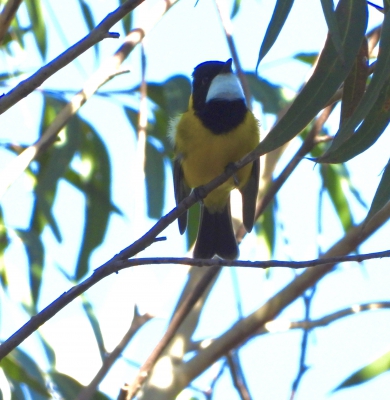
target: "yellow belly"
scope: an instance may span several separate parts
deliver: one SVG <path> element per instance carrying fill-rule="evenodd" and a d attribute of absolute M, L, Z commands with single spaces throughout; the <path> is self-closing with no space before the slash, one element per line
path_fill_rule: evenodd
<path fill-rule="evenodd" d="M 182 156 L 182 166 L 186 182 L 191 189 L 208 183 L 223 172 L 228 164 L 237 161 L 256 147 L 259 142 L 259 125 L 252 113 L 248 112 L 243 123 L 228 133 L 216 135 L 202 125 L 201 121 L 193 115 L 193 111 L 189 111 L 183 114 L 176 128 L 175 143 L 176 154 Z M 204 200 L 205 205 L 212 213 L 221 210 L 226 204 L 230 191 L 236 187 L 232 177 L 230 179 L 210 193 Z M 243 187 L 249 178 L 252 163 L 239 170 L 236 174 L 239 183 L 238 188 Z"/>

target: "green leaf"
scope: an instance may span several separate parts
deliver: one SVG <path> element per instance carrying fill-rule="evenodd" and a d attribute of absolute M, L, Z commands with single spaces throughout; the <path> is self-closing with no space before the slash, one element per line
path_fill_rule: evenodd
<path fill-rule="evenodd" d="M 82 301 L 82 305 L 85 312 L 92 328 L 94 333 L 95 337 L 99 350 L 102 361 L 104 361 L 107 352 L 105 348 L 103 336 L 100 327 L 99 321 L 94 311 L 92 304 L 88 300 L 85 294 L 82 294 L 80 297 Z"/>
<path fill-rule="evenodd" d="M 388 125 L 390 116 L 390 77 L 384 84 L 375 103 L 362 123 L 353 135 L 333 151 L 328 151 L 324 156 L 317 159 L 321 163 L 340 163 L 345 162 L 357 156 L 366 150 L 374 144 L 385 130 Z"/>
<path fill-rule="evenodd" d="M 379 52 L 374 72 L 370 83 L 364 95 L 354 113 L 345 124 L 342 125 L 337 133 L 329 150 L 319 161 L 320 162 L 326 161 L 327 156 L 353 135 L 356 128 L 367 115 L 374 105 L 384 84 L 388 79 L 390 75 L 390 13 L 387 13 L 382 26 L 381 37 L 379 45 Z"/>
<path fill-rule="evenodd" d="M 364 36 L 360 49 L 353 66 L 344 83 L 341 107 L 340 125 L 346 122 L 346 120 L 350 118 L 364 94 L 368 75 L 368 43 L 366 38 Z"/>
<path fill-rule="evenodd" d="M 89 258 L 93 250 L 97 248 L 103 241 L 108 224 L 110 212 L 112 211 L 111 192 L 111 167 L 107 150 L 105 145 L 95 130 L 88 123 L 83 120 L 79 119 L 79 131 L 83 140 L 80 149 L 80 155 L 81 161 L 86 167 L 86 172 L 83 176 L 83 192 L 86 198 L 85 211 L 85 223 L 81 249 L 76 268 L 75 280 L 80 280 L 88 271 L 88 266 Z"/>
<path fill-rule="evenodd" d="M 379 211 L 385 206 L 390 199 L 390 159 L 385 168 L 381 179 L 373 199 L 370 209 L 366 218 L 364 223 L 366 223 Z"/>
<path fill-rule="evenodd" d="M 56 387 L 56 389 L 64 399 L 75 399 L 82 389 L 86 388 L 76 380 L 68 375 L 53 371 L 49 374 Z M 91 398 L 91 400 L 111 400 L 103 393 L 96 391 Z"/>
<path fill-rule="evenodd" d="M 147 140 L 146 145 L 145 170 L 148 215 L 151 218 L 157 219 L 161 217 L 163 212 L 165 188 L 165 167 L 163 154 L 154 146 L 150 140 Z"/>
<path fill-rule="evenodd" d="M 39 50 L 42 57 L 44 59 L 46 58 L 47 48 L 47 35 L 45 21 L 44 19 L 41 0 L 25 0 L 25 2 L 30 21 L 33 29 L 33 33 Z"/>
<path fill-rule="evenodd" d="M 4 253 L 10 242 L 7 233 L 7 229 L 4 223 L 2 208 L 0 206 L 0 282 L 4 289 L 8 287 L 8 280 L 6 272 L 5 264 L 4 259 Z"/>
<path fill-rule="evenodd" d="M 237 14 L 240 8 L 241 4 L 241 0 L 234 0 L 233 4 L 233 8 L 230 16 L 230 19 L 233 19 Z"/>
<path fill-rule="evenodd" d="M 1 367 L 7 377 L 17 382 L 26 384 L 29 388 L 42 395 L 46 398 L 50 398 L 50 395 L 47 389 L 43 372 L 41 370 L 35 362 L 26 354 L 19 349 L 15 349 L 1 361 Z"/>
<path fill-rule="evenodd" d="M 29 267 L 29 277 L 32 300 L 33 303 L 28 305 L 26 303 L 26 307 L 32 307 L 30 313 L 35 311 L 38 300 L 42 281 L 44 265 L 44 247 L 39 233 L 32 229 L 28 230 L 21 230 L 17 229 L 15 231 L 18 236 L 22 241 L 26 249 Z"/>
<path fill-rule="evenodd" d="M 287 105 L 287 101 L 283 95 L 283 90 L 281 86 L 275 85 L 264 79 L 252 73 L 246 73 L 246 75 L 250 88 L 252 94 L 256 101 L 261 102 L 264 113 L 277 114 Z"/>
<path fill-rule="evenodd" d="M 259 65 L 261 61 L 272 47 L 281 31 L 288 16 L 292 7 L 294 0 L 277 0 L 271 20 L 267 28 L 259 53 L 256 69 L 257 70 Z"/>
<path fill-rule="evenodd" d="M 336 16 L 334 10 L 334 5 L 333 0 L 321 0 L 321 3 L 323 11 L 329 31 L 330 36 L 333 41 L 334 46 L 339 56 L 341 61 L 344 62 L 344 54 L 341 39 L 339 28 L 337 22 Z"/>
<path fill-rule="evenodd" d="M 125 106 L 124 105 L 124 110 L 127 117 L 131 125 L 136 132 L 137 132 L 138 126 L 139 115 L 138 111 L 132 108 Z"/>
<path fill-rule="evenodd" d="M 90 32 L 94 29 L 96 24 L 95 23 L 94 19 L 93 14 L 90 7 L 86 1 L 84 0 L 79 0 L 80 7 L 86 24 L 89 31 Z M 95 51 L 95 57 L 98 58 L 99 54 L 99 45 L 97 42 L 97 44 L 93 46 Z"/>
<path fill-rule="evenodd" d="M 366 30 L 367 22 L 367 8 L 365 0 L 356 0 L 352 2 L 348 0 L 341 0 L 338 4 L 336 11 L 345 57 L 345 63 L 341 62 L 335 49 L 332 40 L 328 37 L 320 57 L 316 68 L 309 80 L 286 113 L 279 121 L 264 140 L 260 144 L 262 154 L 267 153 L 279 147 L 293 138 L 308 124 L 327 103 L 346 78 L 354 62 Z"/>
<path fill-rule="evenodd" d="M 351 211 L 346 197 L 344 188 L 346 185 L 343 186 L 342 182 L 344 178 L 342 175 L 340 167 L 337 165 L 320 165 L 320 172 L 323 182 L 324 187 L 328 192 L 332 203 L 335 208 L 337 215 L 343 227 L 344 231 L 348 231 L 348 230 L 353 224 Z"/>
<path fill-rule="evenodd" d="M 368 365 L 362 368 L 353 374 L 349 377 L 336 388 L 332 392 L 337 391 L 341 389 L 347 388 L 364 383 L 390 370 L 390 351 L 384 354 L 380 357 Z"/>
<path fill-rule="evenodd" d="M 318 57 L 318 53 L 297 53 L 297 54 L 293 56 L 293 58 L 302 62 L 313 66 Z"/>

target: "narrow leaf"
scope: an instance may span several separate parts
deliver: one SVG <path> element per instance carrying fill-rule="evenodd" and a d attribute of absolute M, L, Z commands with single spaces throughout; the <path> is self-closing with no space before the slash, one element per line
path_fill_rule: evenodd
<path fill-rule="evenodd" d="M 131 12 L 126 15 L 126 16 L 122 18 L 122 24 L 125 34 L 128 34 L 132 28 L 133 12 Z M 121 5 L 127 1 L 128 0 L 121 0 L 119 1 L 120 5 Z"/>
<path fill-rule="evenodd" d="M 368 75 L 368 45 L 367 40 L 364 36 L 360 49 L 353 66 L 344 83 L 341 107 L 340 125 L 346 122 L 346 120 L 350 118 L 364 94 Z"/>
<path fill-rule="evenodd" d="M 324 186 L 328 193 L 337 215 L 343 227 L 344 231 L 348 231 L 348 229 L 353 225 L 352 216 L 348 201 L 347 200 L 342 182 L 343 177 L 338 172 L 338 165 L 320 165 L 320 172 L 323 182 Z"/>
<path fill-rule="evenodd" d="M 84 310 L 86 314 L 94 333 L 95 337 L 99 350 L 102 361 L 104 361 L 106 355 L 106 351 L 104 341 L 99 322 L 98 318 L 97 318 L 92 305 L 84 294 L 81 295 L 82 305 Z"/>
<path fill-rule="evenodd" d="M 275 42 L 281 31 L 294 3 L 294 0 L 277 0 L 271 19 L 266 31 L 262 44 L 260 48 L 256 69 L 257 70 L 261 61 L 269 51 Z"/>
<path fill-rule="evenodd" d="M 50 398 L 49 392 L 47 390 L 43 373 L 34 361 L 26 354 L 19 349 L 14 350 L 1 361 L 1 366 L 6 376 L 20 383 L 24 383 L 31 389 L 44 396 L 44 398 Z"/>
<path fill-rule="evenodd" d="M 379 211 L 385 206 L 390 199 L 390 159 L 385 168 L 381 179 L 373 199 L 370 209 L 366 218 L 364 223 L 366 223 Z"/>
<path fill-rule="evenodd" d="M 293 58 L 302 62 L 313 66 L 318 57 L 318 53 L 297 53 Z"/>
<path fill-rule="evenodd" d="M 354 113 L 345 124 L 342 125 L 336 135 L 331 146 L 326 154 L 318 161 L 321 162 L 326 160 L 327 156 L 353 135 L 356 128 L 367 115 L 375 103 L 384 84 L 390 76 L 390 13 L 387 13 L 384 20 L 381 33 L 381 37 L 379 45 L 379 52 L 374 72 L 370 83 L 362 99 L 356 109 Z"/>
<path fill-rule="evenodd" d="M 339 25 L 342 43 L 344 49 L 345 63 L 341 62 L 335 49 L 332 40 L 328 37 L 320 57 L 316 68 L 309 80 L 286 113 L 268 135 L 261 143 L 262 154 L 267 153 L 279 147 L 293 138 L 309 123 L 326 104 L 345 79 L 351 69 L 360 48 L 361 42 L 365 33 L 367 24 L 367 8 L 365 0 L 356 0 L 352 2 L 348 0 L 341 0 L 338 4 L 336 11 L 337 20 Z"/>
<path fill-rule="evenodd" d="M 56 391 L 58 391 L 64 399 L 75 399 L 82 389 L 86 388 L 76 380 L 68 375 L 53 371 L 49 374 L 54 383 L 56 387 Z M 111 400 L 106 395 L 98 391 L 90 398 L 93 400 Z"/>
<path fill-rule="evenodd" d="M 374 144 L 385 130 L 388 125 L 390 117 L 390 77 L 384 84 L 375 103 L 362 123 L 354 134 L 337 148 L 336 149 L 317 159 L 318 162 L 323 163 L 340 163 L 345 162 L 357 156 L 366 150 Z"/>
<path fill-rule="evenodd" d="M 47 35 L 45 22 L 43 14 L 42 6 L 42 2 L 34 0 L 25 0 L 25 2 L 33 30 L 32 30 L 40 52 L 43 59 L 47 58 L 46 57 L 47 49 Z"/>
<path fill-rule="evenodd" d="M 234 0 L 233 4 L 233 8 L 230 16 L 230 19 L 233 19 L 237 14 L 240 8 L 241 4 L 241 0 Z"/>
<path fill-rule="evenodd" d="M 0 206 L 0 282 L 3 287 L 3 288 L 7 288 L 8 284 L 8 280 L 5 267 L 4 257 L 4 253 L 10 242 L 7 233 L 7 229 L 4 223 L 2 208 Z"/>
<path fill-rule="evenodd" d="M 88 266 L 89 258 L 93 250 L 97 248 L 103 241 L 108 224 L 110 213 L 112 209 L 111 194 L 111 167 L 107 150 L 105 145 L 95 130 L 83 120 L 78 120 L 83 141 L 80 148 L 80 156 L 83 164 L 88 165 L 88 171 L 83 177 L 83 191 L 86 198 L 85 213 L 85 223 L 83 236 L 80 253 L 77 264 L 75 278 L 77 280 L 81 279 L 88 271 Z"/>
<path fill-rule="evenodd" d="M 362 368 L 353 374 L 343 382 L 336 388 L 332 391 L 337 391 L 341 389 L 347 388 L 364 383 L 390 370 L 390 351 L 389 351 L 368 365 Z"/>
<path fill-rule="evenodd" d="M 86 24 L 89 32 L 91 32 L 95 27 L 95 23 L 94 19 L 93 14 L 90 7 L 86 1 L 84 0 L 79 0 L 80 7 Z M 95 57 L 98 58 L 99 54 L 99 45 L 98 42 L 95 46 L 94 44 Z"/>
<path fill-rule="evenodd" d="M 165 187 L 165 170 L 163 154 L 154 146 L 149 139 L 146 144 L 145 171 L 146 187 L 148 211 L 148 216 L 151 218 L 157 219 L 161 217 L 163 212 Z"/>
<path fill-rule="evenodd" d="M 201 204 L 197 203 L 188 210 L 188 223 L 186 232 L 187 236 L 187 240 L 188 250 L 192 247 L 195 242 L 197 235 L 198 231 L 198 227 L 200 219 L 200 205 Z"/>
<path fill-rule="evenodd" d="M 339 28 L 337 22 L 334 10 L 334 5 L 333 0 L 321 0 L 321 3 L 323 11 L 329 31 L 329 34 L 333 42 L 335 48 L 339 56 L 341 61 L 344 62 L 344 55 Z"/>
<path fill-rule="evenodd" d="M 288 104 L 283 94 L 283 90 L 281 86 L 276 85 L 252 73 L 247 73 L 246 75 L 250 88 L 252 94 L 256 101 L 260 102 L 264 113 L 277 114 Z"/>

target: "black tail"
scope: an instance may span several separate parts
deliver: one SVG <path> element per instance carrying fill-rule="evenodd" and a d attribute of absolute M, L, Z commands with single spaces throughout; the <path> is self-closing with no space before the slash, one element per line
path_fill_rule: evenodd
<path fill-rule="evenodd" d="M 196 243 L 193 255 L 196 258 L 209 259 L 216 255 L 224 259 L 237 259 L 239 252 L 232 224 L 230 209 L 230 198 L 222 211 L 223 212 L 211 213 L 203 205 L 200 220 L 200 224 Z"/>

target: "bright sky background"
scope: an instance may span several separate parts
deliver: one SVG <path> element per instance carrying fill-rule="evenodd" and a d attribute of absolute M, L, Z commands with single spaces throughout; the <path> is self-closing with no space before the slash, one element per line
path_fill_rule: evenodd
<path fill-rule="evenodd" d="M 296 400 L 331 398 L 336 400 L 387 399 L 389 375 L 385 374 L 367 384 L 330 395 L 330 391 L 353 372 L 389 349 L 390 323 L 383 310 L 343 319 L 326 328 L 317 329 L 310 335 L 307 362 L 312 367 L 303 378 Z M 125 351 L 125 357 L 139 363 L 148 355 L 161 336 L 186 276 L 186 267 L 158 266 L 135 268 L 107 278 L 86 293 L 96 308 L 108 351 L 113 349 L 130 325 L 134 302 L 144 311 L 155 313 L 158 317 L 145 326 Z M 96 96 L 81 109 L 81 115 L 94 123 L 113 156 L 113 200 L 126 217 L 112 216 L 105 243 L 93 255 L 90 268 L 96 268 L 148 230 L 155 222 L 145 218 L 145 193 L 138 172 L 134 135 L 123 112 L 109 99 Z M 175 74 L 190 75 L 197 64 L 209 59 L 226 60 L 230 55 L 213 1 L 201 0 L 195 8 L 195 0 L 181 0 L 146 38 L 147 76 L 148 81 L 162 81 Z M 324 201 L 323 236 L 316 236 L 318 200 L 318 169 L 310 161 L 303 161 L 278 195 L 280 224 L 275 259 L 303 260 L 317 257 L 319 242 L 324 251 L 344 234 L 328 199 Z M 240 291 L 244 315 L 248 315 L 294 278 L 294 271 L 275 269 L 268 280 L 263 271 L 225 269 L 209 300 L 194 339 L 218 336 L 232 325 L 238 317 L 236 291 Z M 290 59 L 295 53 L 319 51 L 325 39 L 326 27 L 319 1 L 296 0 L 290 16 L 277 42 L 260 66 L 259 72 L 262 77 L 297 91 L 309 72 L 307 65 Z M 287 399 L 297 372 L 301 337 L 300 331 L 271 334 L 252 340 L 239 352 L 253 399 Z M 316 318 L 356 303 L 388 299 L 388 289 L 381 283 L 390 281 L 389 262 L 385 259 L 366 262 L 363 266 L 345 265 L 321 281 L 313 302 L 312 317 Z M 89 326 L 81 310 L 79 301 L 75 301 L 42 327 L 42 332 L 57 352 L 57 368 L 87 384 L 100 366 L 99 355 Z M 45 234 L 47 250 L 45 278 L 40 307 L 46 306 L 71 286 L 57 269 L 59 265 L 71 274 L 77 258 L 82 226 L 79 219 L 84 197 L 65 183 L 61 183 L 55 210 L 64 239 L 59 245 L 48 230 Z M 243 68 L 250 71 L 255 68 L 259 48 L 276 1 L 245 0 L 233 24 L 235 41 Z M 54 58 L 67 47 L 60 37 L 57 21 L 53 20 L 53 10 L 69 46 L 87 33 L 75 1 L 67 2 L 45 0 L 49 32 L 56 44 L 49 47 L 48 60 Z M 353 182 L 369 205 L 388 159 L 389 140 L 387 132 L 372 149 L 348 163 Z M 37 137 L 37 120 L 40 116 L 41 96 L 35 92 L 3 115 L 1 139 L 11 137 L 15 142 L 32 143 Z M 90 50 L 42 85 L 46 89 L 80 90 L 85 80 L 95 69 L 94 52 Z M 8 226 L 19 227 L 26 226 L 31 205 L 31 182 L 23 176 L 8 192 L 3 201 Z M 24 250 L 16 238 L 7 253 L 7 266 L 11 281 L 10 292 L 13 299 L 24 298 L 26 291 Z M 139 256 L 183 256 L 185 243 L 174 223 L 164 233 L 169 240 L 155 244 Z M 125 361 L 120 359 L 100 388 L 115 398 L 122 383 L 130 381 L 137 371 Z M 140 80 L 140 49 L 133 52 L 125 64 L 132 72 L 114 79 L 101 91 L 134 87 Z M 25 322 L 26 316 L 2 294 L 2 339 L 7 337 Z M 389 227 L 385 226 L 362 246 L 361 252 L 388 250 Z M 215 399 L 237 399 L 229 374 L 225 372 L 215 389 Z M 260 247 L 255 254 L 256 237 L 251 233 L 240 248 L 242 259 L 261 259 L 265 257 Z M 97 23 L 116 7 L 116 0 L 90 1 Z M 281 320 L 300 320 L 303 315 L 303 302 L 299 299 L 282 314 Z M 32 336 L 21 345 L 45 365 L 44 358 L 37 340 Z M 100 44 L 102 59 L 110 56 L 123 41 L 108 39 Z M 136 12 L 135 24 L 148 16 L 159 1 L 146 1 Z M 34 71 L 40 64 L 40 59 L 21 53 L 18 62 Z M 165 209 L 166 213 L 175 205 L 169 167 Z M 300 142 L 294 139 L 277 169 L 277 174 L 298 148 Z M 216 372 L 213 367 L 194 383 L 205 389 Z M 364 218 L 366 210 L 352 201 L 356 223 Z M 382 15 L 370 9 L 370 28 L 379 23 Z M 262 119 L 263 133 L 271 127 L 272 118 Z M 1 152 L 0 169 L 12 158 Z M 2 63 L 12 69 L 11 59 L 3 55 Z M 111 30 L 123 32 L 119 24 Z"/>

